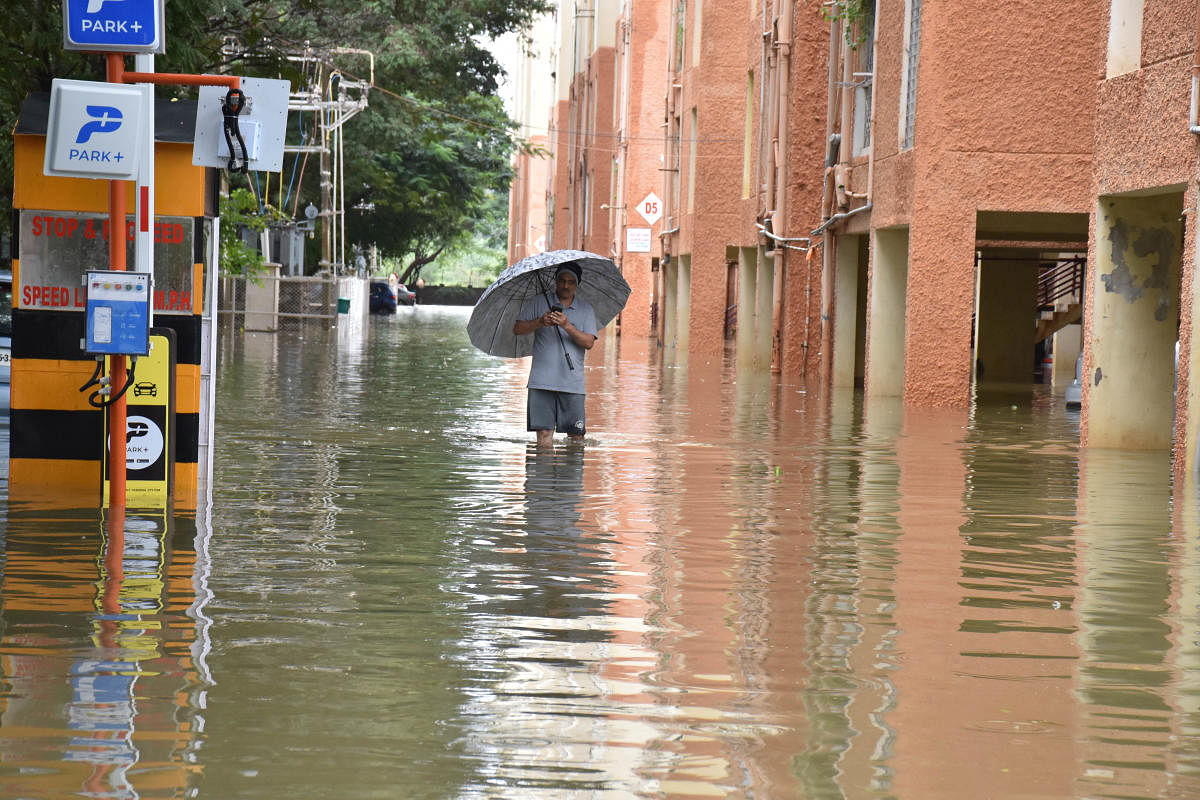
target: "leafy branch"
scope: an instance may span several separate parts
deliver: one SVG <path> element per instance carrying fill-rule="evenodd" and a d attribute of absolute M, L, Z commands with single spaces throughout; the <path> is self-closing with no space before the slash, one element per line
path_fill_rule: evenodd
<path fill-rule="evenodd" d="M 848 45 L 854 49 L 866 42 L 873 29 L 876 10 L 876 0 L 832 0 L 822 7 L 827 19 L 832 21 L 845 20 L 845 38 Z"/>
<path fill-rule="evenodd" d="M 260 234 L 273 222 L 286 221 L 288 216 L 268 204 L 260 209 L 258 202 L 250 191 L 244 188 L 239 188 L 220 198 L 220 267 L 222 275 L 229 275 L 256 278 L 263 270 L 264 261 L 260 251 L 246 243 L 243 237 L 245 233 Z"/>

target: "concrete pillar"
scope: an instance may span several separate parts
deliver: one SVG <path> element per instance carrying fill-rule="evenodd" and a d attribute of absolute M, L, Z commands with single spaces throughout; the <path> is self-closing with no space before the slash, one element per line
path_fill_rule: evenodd
<path fill-rule="evenodd" d="M 758 270 L 757 293 L 755 301 L 756 309 L 755 342 L 755 362 L 765 368 L 770 368 L 772 357 L 774 277 L 776 266 L 775 259 L 760 249 L 758 253 Z"/>
<path fill-rule="evenodd" d="M 687 354 L 690 342 L 691 278 L 691 255 L 682 255 L 678 258 L 677 277 L 675 295 L 675 314 L 676 346 L 679 354 Z"/>
<path fill-rule="evenodd" d="M 1034 334 L 1036 322 L 1037 287 L 1037 262 L 1015 260 L 1016 252 L 988 251 L 981 265 L 979 273 L 976 325 L 976 369 L 982 368 L 982 374 L 977 373 L 977 379 L 990 382 L 1031 384 L 1034 363 Z"/>
<path fill-rule="evenodd" d="M 831 384 L 839 388 L 852 388 L 855 384 L 857 355 L 860 344 L 857 334 L 860 318 L 858 310 L 860 260 L 860 243 L 864 237 L 857 235 L 843 235 L 836 238 L 836 251 L 834 313 L 832 341 L 833 353 Z"/>
<path fill-rule="evenodd" d="M 866 390 L 868 397 L 902 397 L 904 390 L 906 286 L 908 271 L 908 229 L 879 229 L 874 232 L 873 260 L 870 277 L 870 299 L 867 335 Z"/>
<path fill-rule="evenodd" d="M 738 275 L 739 284 L 738 293 L 736 344 L 737 361 L 739 365 L 754 365 L 755 320 L 755 309 L 757 289 L 757 256 L 755 248 L 740 248 Z"/>
<path fill-rule="evenodd" d="M 1178 334 L 1182 223 L 1182 194 L 1101 198 L 1097 208 L 1094 268 L 1090 281 L 1089 356 L 1085 362 L 1083 440 L 1087 446 L 1132 449 L 1168 449 L 1172 441 L 1174 409 L 1174 353 Z"/>
<path fill-rule="evenodd" d="M 663 346 L 665 350 L 672 351 L 677 348 L 678 266 L 680 257 L 676 256 L 662 266 L 663 295 L 660 313 L 662 318 L 663 334 Z"/>

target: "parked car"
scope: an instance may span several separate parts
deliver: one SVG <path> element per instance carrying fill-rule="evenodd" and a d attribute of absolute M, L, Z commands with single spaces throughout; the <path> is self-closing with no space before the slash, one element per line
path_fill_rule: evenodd
<path fill-rule="evenodd" d="M 370 283 L 369 306 L 369 312 L 373 314 L 395 314 L 397 307 L 396 299 L 391 290 L 386 280 L 374 280 Z"/>
<path fill-rule="evenodd" d="M 397 284 L 396 295 L 398 304 L 416 306 L 416 293 L 410 290 L 403 284 Z"/>
<path fill-rule="evenodd" d="M 12 296 L 13 288 L 11 271 L 1 271 L 0 276 L 0 411 L 7 413 L 10 405 L 11 353 L 12 319 Z"/>

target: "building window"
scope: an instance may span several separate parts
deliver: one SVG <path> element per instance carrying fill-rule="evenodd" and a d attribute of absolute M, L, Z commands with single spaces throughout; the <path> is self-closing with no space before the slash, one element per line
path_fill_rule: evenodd
<path fill-rule="evenodd" d="M 908 0 L 908 14 L 906 19 L 904 65 L 902 74 L 900 123 L 902 127 L 900 133 L 901 149 L 909 149 L 914 145 L 915 135 L 916 88 L 917 82 L 920 42 L 922 0 Z"/>
<path fill-rule="evenodd" d="M 855 67 L 853 78 L 855 87 L 854 96 L 853 155 L 860 155 L 867 152 L 871 145 L 871 136 L 875 31 L 874 19 L 875 15 L 875 2 L 866 2 L 863 9 L 867 12 L 859 23 L 860 27 L 858 39 L 860 43 L 855 50 L 853 58 Z"/>
<path fill-rule="evenodd" d="M 1141 46 L 1144 4 L 1144 0 L 1112 0 L 1110 6 L 1110 15 L 1108 45 L 1106 61 L 1106 78 L 1111 78 L 1141 69 Z"/>
<path fill-rule="evenodd" d="M 690 114 L 690 120 L 688 164 L 688 177 L 687 212 L 693 212 L 695 208 L 695 188 L 697 148 L 699 139 L 698 122 L 698 112 L 696 107 L 692 107 Z"/>
<path fill-rule="evenodd" d="M 746 93 L 745 118 L 743 153 L 743 176 L 742 199 L 748 199 L 751 195 L 753 174 L 752 169 L 754 121 L 754 74 L 751 69 L 748 74 Z"/>

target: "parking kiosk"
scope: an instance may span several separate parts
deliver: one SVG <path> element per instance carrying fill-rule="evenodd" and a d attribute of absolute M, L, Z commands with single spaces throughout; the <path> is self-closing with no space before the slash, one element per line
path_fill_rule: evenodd
<path fill-rule="evenodd" d="M 217 210 L 218 171 L 192 164 L 196 103 L 192 101 L 155 103 L 156 218 L 152 221 L 127 216 L 124 231 L 109 231 L 108 187 L 104 181 L 43 175 L 50 95 L 33 93 L 23 106 L 14 133 L 14 275 L 9 497 L 61 496 L 65 492 L 102 493 L 105 440 L 104 410 L 89 402 L 89 393 L 81 390 L 95 370 L 98 339 L 89 319 L 86 274 L 106 269 L 109 236 L 124 236 L 131 259 L 135 229 L 153 225 L 155 267 L 152 286 L 145 287 L 156 327 L 170 330 L 161 347 L 169 348 L 172 337 L 170 415 L 175 420 L 168 444 L 174 465 L 172 498 L 177 509 L 195 508 L 198 494 L 201 416 L 207 416 L 203 428 L 210 429 L 211 411 L 202 393 L 203 314 L 212 300 L 206 296 L 206 239 Z M 114 305 L 91 321 L 113 320 Z M 134 185 L 127 185 L 128 208 L 134 208 Z M 131 481 L 143 477 L 127 469 Z"/>

